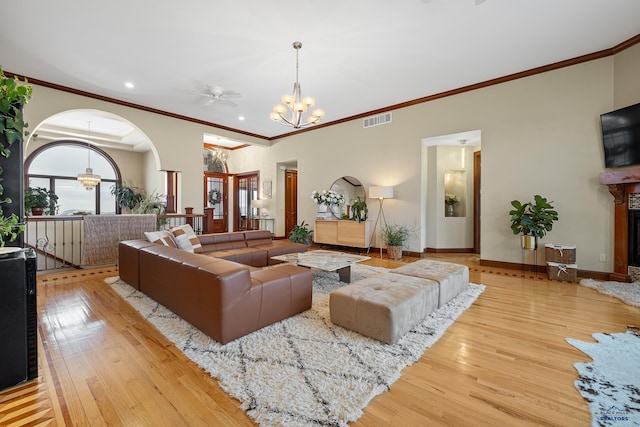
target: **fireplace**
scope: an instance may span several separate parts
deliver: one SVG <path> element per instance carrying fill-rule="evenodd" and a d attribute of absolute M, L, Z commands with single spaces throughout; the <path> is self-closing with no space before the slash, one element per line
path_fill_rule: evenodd
<path fill-rule="evenodd" d="M 640 272 L 640 169 L 631 169 L 601 173 L 600 178 L 600 183 L 608 186 L 609 191 L 614 198 L 614 212 L 615 216 L 614 235 L 614 271 L 609 276 L 610 280 L 623 281 L 631 281 L 630 273 L 637 280 L 637 276 Z"/>
<path fill-rule="evenodd" d="M 629 210 L 629 266 L 640 267 L 640 210 Z"/>

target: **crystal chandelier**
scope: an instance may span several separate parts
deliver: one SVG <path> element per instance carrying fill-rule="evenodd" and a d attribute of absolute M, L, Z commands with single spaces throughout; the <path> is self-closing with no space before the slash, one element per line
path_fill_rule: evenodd
<path fill-rule="evenodd" d="M 229 158 L 229 151 L 220 147 L 214 147 L 205 147 L 204 152 L 204 167 L 205 171 L 216 172 L 226 172 L 226 163 Z"/>
<path fill-rule="evenodd" d="M 219 147 L 215 147 L 215 148 L 212 152 L 212 156 L 214 160 L 214 161 L 218 161 L 225 164 L 228 159 L 229 155 L 228 150 L 223 149 Z"/>
<path fill-rule="evenodd" d="M 84 186 L 86 190 L 91 190 L 97 186 L 101 180 L 101 176 L 94 174 L 90 164 L 90 157 L 91 151 L 89 142 L 87 142 L 88 160 L 88 166 L 86 169 L 85 173 L 81 173 L 77 175 L 77 180 Z M 89 120 L 88 125 L 88 141 L 91 137 L 91 123 Z"/>
<path fill-rule="evenodd" d="M 321 109 L 316 109 L 312 111 L 311 115 L 306 118 L 306 123 L 302 123 L 303 119 L 303 115 L 307 110 L 315 105 L 315 100 L 309 96 L 302 99 L 300 85 L 298 79 L 298 57 L 299 51 L 302 47 L 301 42 L 297 41 L 292 44 L 296 52 L 296 79 L 293 89 L 293 95 L 286 94 L 280 99 L 283 104 L 275 105 L 270 116 L 271 120 L 275 121 L 288 126 L 298 129 L 307 126 L 317 124 L 325 116 L 325 112 Z M 288 113 L 289 117 L 284 116 Z"/>

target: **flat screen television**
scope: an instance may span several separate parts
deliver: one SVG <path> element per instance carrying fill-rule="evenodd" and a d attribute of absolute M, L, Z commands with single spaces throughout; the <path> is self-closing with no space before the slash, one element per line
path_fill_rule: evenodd
<path fill-rule="evenodd" d="M 613 168 L 622 167 L 640 164 L 640 103 L 600 115 L 605 163 L 605 168 Z"/>

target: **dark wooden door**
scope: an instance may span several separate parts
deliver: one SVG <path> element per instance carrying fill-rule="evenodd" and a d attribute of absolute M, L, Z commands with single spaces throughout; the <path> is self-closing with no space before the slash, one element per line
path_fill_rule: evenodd
<path fill-rule="evenodd" d="M 227 208 L 228 194 L 228 174 L 213 172 L 204 172 L 204 208 L 214 208 L 213 217 L 213 232 L 219 233 L 228 231 L 228 212 Z"/>
<path fill-rule="evenodd" d="M 480 252 L 480 229 L 481 223 L 480 219 L 481 205 L 481 152 L 477 150 L 474 154 L 474 229 L 474 253 L 479 254 Z"/>
<path fill-rule="evenodd" d="M 259 229 L 259 220 L 257 216 L 257 210 L 252 206 L 252 201 L 259 198 L 259 172 L 251 172 L 236 175 L 234 179 L 234 195 L 235 199 L 234 208 L 234 231 L 256 230 Z"/>
<path fill-rule="evenodd" d="M 288 237 L 290 233 L 293 229 L 297 222 L 297 171 L 293 170 L 286 170 L 285 173 L 285 237 Z"/>

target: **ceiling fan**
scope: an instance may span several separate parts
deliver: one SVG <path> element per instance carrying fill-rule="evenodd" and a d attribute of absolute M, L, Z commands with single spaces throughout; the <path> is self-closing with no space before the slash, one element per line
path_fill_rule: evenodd
<path fill-rule="evenodd" d="M 242 95 L 238 92 L 223 89 L 221 86 L 216 86 L 206 85 L 205 92 L 188 92 L 190 93 L 202 96 L 208 98 L 205 104 L 207 106 L 214 104 L 226 105 L 227 106 L 235 107 L 238 105 L 230 99 L 233 98 L 238 98 Z"/>

